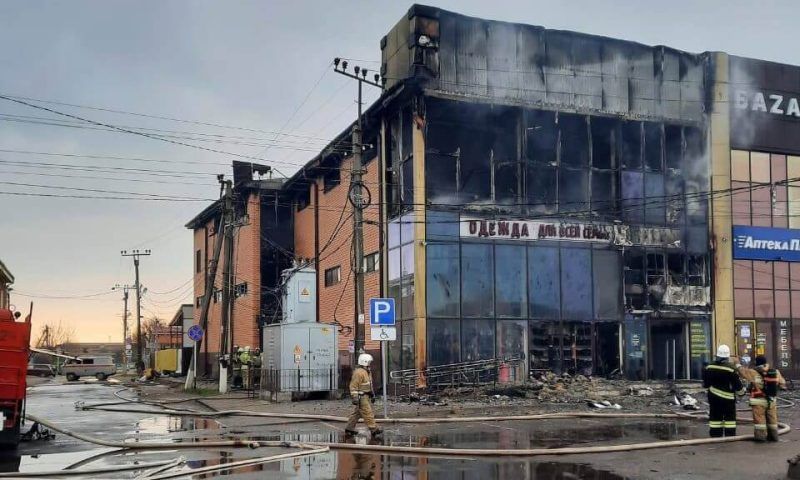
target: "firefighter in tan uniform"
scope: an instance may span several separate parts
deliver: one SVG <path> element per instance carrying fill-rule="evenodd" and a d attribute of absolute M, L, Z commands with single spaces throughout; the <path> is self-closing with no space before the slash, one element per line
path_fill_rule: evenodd
<path fill-rule="evenodd" d="M 760 355 L 755 358 L 755 368 L 740 367 L 739 371 L 740 375 L 749 382 L 750 397 L 749 402 L 752 409 L 754 428 L 754 437 L 756 441 L 778 441 L 777 393 L 779 389 L 786 389 L 786 382 L 778 370 L 770 367 L 765 356 Z"/>
<path fill-rule="evenodd" d="M 379 435 L 383 432 L 377 425 L 375 421 L 371 402 L 374 395 L 371 379 L 370 368 L 373 358 L 370 354 L 359 354 L 358 361 L 358 366 L 354 369 L 349 386 L 350 393 L 354 410 L 349 417 L 345 430 L 346 435 L 355 435 L 358 433 L 355 428 L 359 418 L 363 418 L 364 422 L 368 427 L 373 437 Z"/>

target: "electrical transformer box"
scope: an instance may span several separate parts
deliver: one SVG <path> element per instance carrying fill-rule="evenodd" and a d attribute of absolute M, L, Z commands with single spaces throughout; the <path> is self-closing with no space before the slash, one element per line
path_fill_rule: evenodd
<path fill-rule="evenodd" d="M 302 268 L 300 269 L 288 269 L 282 272 L 283 294 L 282 302 L 283 312 L 283 316 L 282 323 L 316 322 L 316 271 L 311 268 Z"/>
<path fill-rule="evenodd" d="M 334 325 L 319 323 L 304 322 L 300 323 L 275 324 L 265 326 L 263 330 L 264 338 L 264 362 L 263 366 L 272 377 L 271 385 L 279 392 L 298 392 L 331 391 L 336 390 L 338 373 L 337 369 L 336 340 L 337 331 Z"/>

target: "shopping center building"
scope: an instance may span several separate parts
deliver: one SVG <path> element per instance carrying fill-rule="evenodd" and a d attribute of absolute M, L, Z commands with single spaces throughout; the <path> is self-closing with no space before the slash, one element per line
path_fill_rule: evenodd
<path fill-rule="evenodd" d="M 414 5 L 381 41 L 381 75 L 387 81 L 381 98 L 364 111 L 364 182 L 372 200 L 365 212 L 366 297 L 393 297 L 396 301 L 398 341 L 388 342 L 390 371 L 411 370 L 498 358 L 515 360 L 514 378 L 525 378 L 540 370 L 609 376 L 617 371 L 630 379 L 698 379 L 717 343 L 737 344 L 743 358 L 763 351 L 783 369 L 793 369 L 792 321 L 800 312 L 800 259 L 799 205 L 788 180 L 800 177 L 800 69 L 716 53 L 693 54 L 661 46 L 463 16 L 436 8 Z M 348 202 L 352 124 L 297 173 L 268 192 L 273 206 L 292 206 L 276 218 L 275 232 L 294 232 L 273 242 L 270 231 L 252 245 L 281 264 L 311 264 L 317 275 L 317 321 L 337 325 L 340 364 L 351 361 L 356 318 L 351 248 L 352 204 Z M 260 286 L 262 311 L 237 326 L 281 318 L 277 311 L 264 316 L 280 275 L 261 278 L 255 269 L 253 284 Z M 251 188 L 252 202 L 264 206 L 264 191 Z M 367 351 L 378 353 L 378 342 L 367 341 Z"/>

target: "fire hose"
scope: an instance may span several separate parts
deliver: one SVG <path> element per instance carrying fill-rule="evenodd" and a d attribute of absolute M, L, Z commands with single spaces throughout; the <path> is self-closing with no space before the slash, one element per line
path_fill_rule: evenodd
<path fill-rule="evenodd" d="M 256 448 L 269 446 L 315 448 L 327 447 L 333 450 L 345 450 L 400 455 L 409 454 L 457 456 L 528 456 L 603 453 L 723 443 L 752 439 L 752 435 L 740 435 L 728 437 L 691 439 L 638 443 L 634 444 L 576 447 L 517 449 L 490 449 L 400 446 L 396 445 L 365 445 L 337 442 L 312 442 L 298 443 L 275 441 L 264 442 L 258 441 L 249 442 L 238 440 L 224 441 L 173 443 L 147 443 L 113 442 L 70 431 L 29 414 L 28 418 L 63 434 L 98 445 L 127 449 L 202 448 L 212 446 L 245 447 Z M 694 415 L 676 414 L 643 414 L 618 413 L 606 414 L 577 412 L 548 414 L 490 417 L 462 417 L 385 419 L 393 423 L 439 423 L 497 421 L 513 421 L 543 419 L 583 418 L 645 418 L 698 419 L 703 417 Z M 346 421 L 343 417 L 320 415 L 286 414 L 271 413 L 273 417 L 287 416 L 291 418 L 322 417 L 330 421 Z M 779 434 L 788 433 L 791 429 L 787 424 L 779 423 Z M 178 412 L 183 416 L 188 412 Z M 127 411 L 134 412 L 135 408 Z M 248 412 L 254 414 L 260 412 Z"/>

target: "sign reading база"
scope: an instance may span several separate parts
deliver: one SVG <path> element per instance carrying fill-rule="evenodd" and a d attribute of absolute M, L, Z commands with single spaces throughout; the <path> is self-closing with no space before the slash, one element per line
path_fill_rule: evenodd
<path fill-rule="evenodd" d="M 779 228 L 744 226 L 733 226 L 733 259 L 763 260 L 769 261 L 776 260 L 800 262 L 800 230 Z"/>

